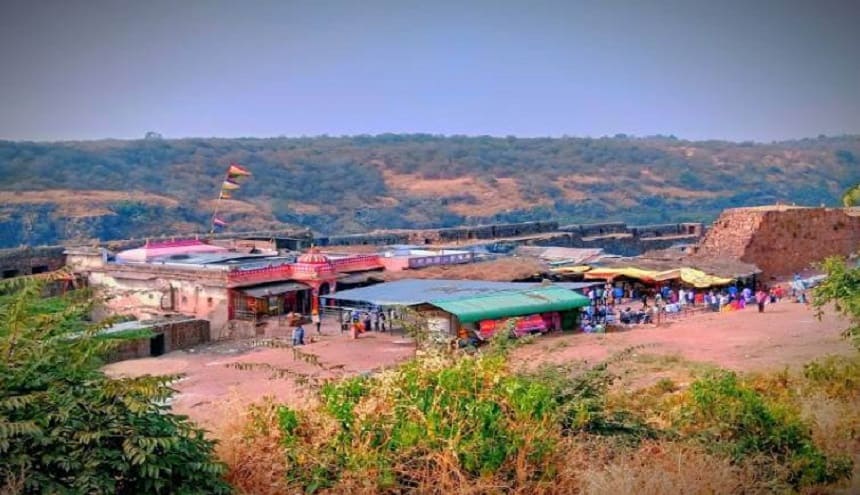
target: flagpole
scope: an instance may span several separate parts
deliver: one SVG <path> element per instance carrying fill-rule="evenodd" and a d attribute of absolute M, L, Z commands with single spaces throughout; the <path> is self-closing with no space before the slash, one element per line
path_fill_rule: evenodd
<path fill-rule="evenodd" d="M 210 238 L 214 237 L 215 225 L 215 219 L 216 219 L 220 209 L 221 202 L 223 198 L 224 184 L 229 178 L 230 170 L 230 165 L 228 165 L 228 168 L 223 179 L 220 187 L 219 188 L 219 193 L 211 220 L 210 234 Z"/>

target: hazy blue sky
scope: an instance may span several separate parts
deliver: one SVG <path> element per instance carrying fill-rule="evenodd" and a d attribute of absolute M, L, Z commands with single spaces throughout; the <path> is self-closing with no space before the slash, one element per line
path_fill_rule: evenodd
<path fill-rule="evenodd" d="M 414 132 L 535 136 L 636 134 L 673 134 L 686 138 L 773 139 L 860 132 L 860 0 L 571 1 L 306 1 L 202 1 L 0 0 L 0 139 L 49 139 L 139 138 L 150 129 L 168 136 L 259 136 Z"/>

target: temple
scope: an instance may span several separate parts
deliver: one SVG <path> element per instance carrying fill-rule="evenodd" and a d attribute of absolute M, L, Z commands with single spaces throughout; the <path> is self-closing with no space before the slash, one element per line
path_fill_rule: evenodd
<path fill-rule="evenodd" d="M 76 248 L 67 250 L 67 263 L 77 273 L 83 275 L 91 286 L 99 288 L 106 310 L 114 314 L 126 314 L 142 319 L 175 314 L 190 315 L 210 321 L 213 340 L 252 332 L 253 326 L 242 323 L 290 313 L 308 314 L 319 310 L 319 298 L 343 288 L 355 288 L 364 284 L 385 267 L 377 254 L 324 254 L 315 246 L 300 256 L 280 255 L 277 250 L 259 245 L 219 245 L 198 240 L 182 241 L 148 242 L 142 247 L 113 254 L 102 248 Z"/>

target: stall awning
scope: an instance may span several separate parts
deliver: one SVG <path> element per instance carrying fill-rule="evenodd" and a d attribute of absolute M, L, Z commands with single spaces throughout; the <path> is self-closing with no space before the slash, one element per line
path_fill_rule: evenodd
<path fill-rule="evenodd" d="M 590 271 L 585 273 L 585 279 L 591 280 L 598 279 L 611 280 L 619 276 L 621 276 L 651 282 L 655 281 L 655 276 L 659 273 L 656 271 L 646 270 L 630 267 L 624 268 L 595 268 Z"/>
<path fill-rule="evenodd" d="M 463 323 L 475 322 L 483 320 L 519 316 L 558 311 L 565 311 L 590 305 L 590 299 L 566 289 L 555 287 L 548 287 L 528 290 L 499 293 L 483 296 L 451 300 L 431 302 L 429 303 L 456 316 Z"/>
<path fill-rule="evenodd" d="M 678 270 L 679 274 L 679 278 L 684 282 L 697 288 L 705 288 L 713 286 L 719 286 L 731 284 L 734 279 L 714 276 L 692 268 L 681 268 Z"/>
<path fill-rule="evenodd" d="M 619 276 L 623 276 L 651 283 L 669 280 L 680 280 L 689 285 L 699 288 L 705 288 L 713 286 L 718 286 L 730 284 L 733 279 L 713 276 L 699 270 L 686 267 L 669 270 L 661 271 L 644 270 L 630 267 L 625 268 L 597 268 L 585 274 L 585 279 L 600 279 L 611 280 Z"/>
<path fill-rule="evenodd" d="M 241 289 L 241 292 L 251 297 L 257 298 L 261 298 L 269 296 L 279 295 L 287 292 L 307 290 L 311 288 L 307 285 L 302 283 L 289 281 L 273 284 L 268 284 L 250 287 Z"/>

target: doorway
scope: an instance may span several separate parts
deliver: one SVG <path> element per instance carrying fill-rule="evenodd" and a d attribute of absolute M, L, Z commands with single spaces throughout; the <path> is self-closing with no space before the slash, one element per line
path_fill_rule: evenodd
<path fill-rule="evenodd" d="M 165 351 L 165 342 L 164 333 L 159 333 L 150 338 L 150 356 L 155 357 L 163 355 Z"/>

